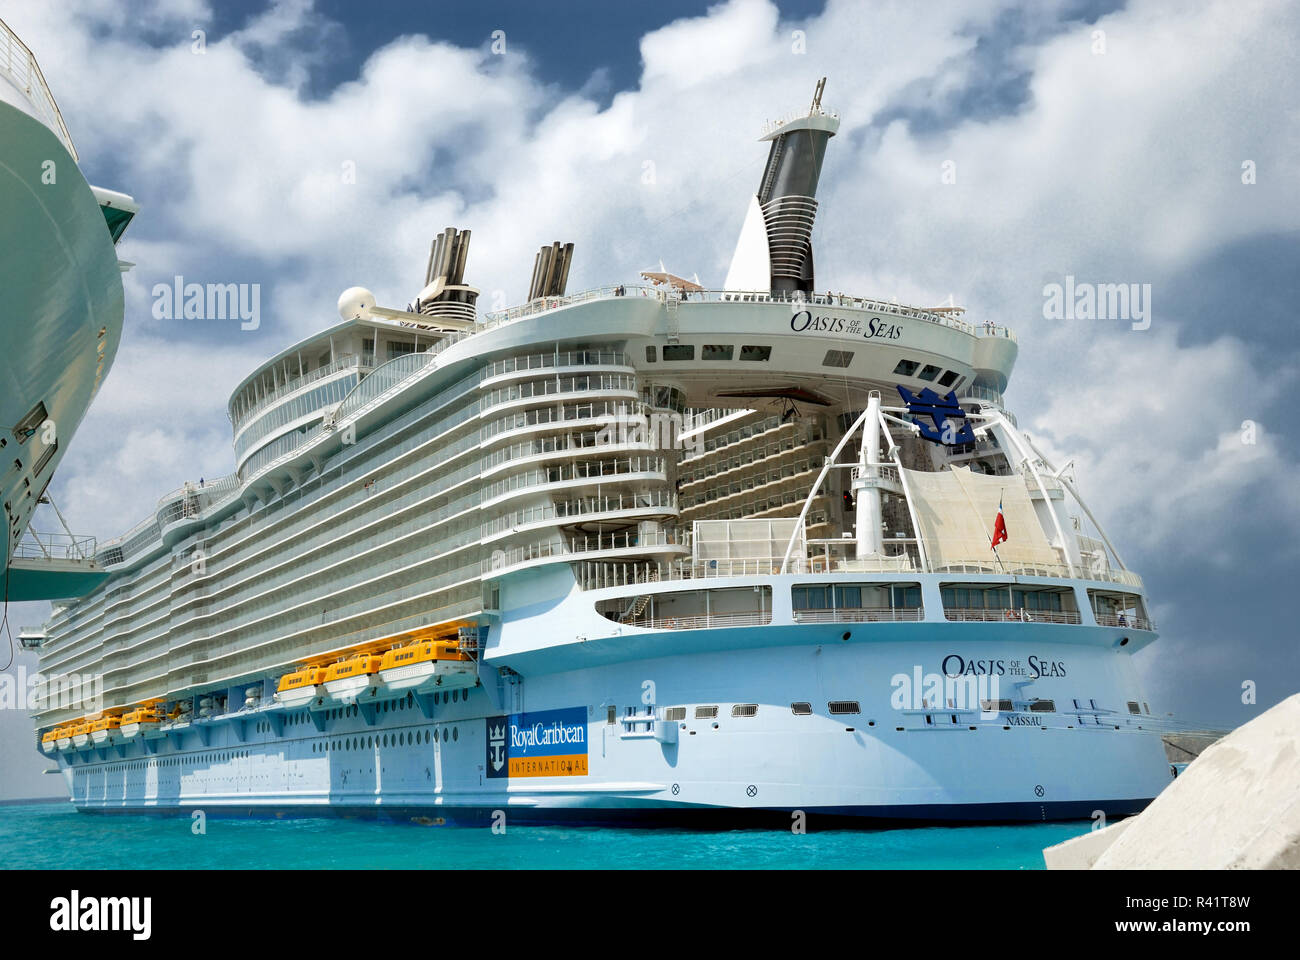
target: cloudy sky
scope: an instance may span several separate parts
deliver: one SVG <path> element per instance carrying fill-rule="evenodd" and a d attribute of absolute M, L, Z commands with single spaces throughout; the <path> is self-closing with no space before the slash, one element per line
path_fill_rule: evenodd
<path fill-rule="evenodd" d="M 1080 486 L 1131 567 L 1143 573 L 1163 638 L 1137 657 L 1151 706 L 1206 725 L 1235 726 L 1300 688 L 1300 663 L 1287 583 L 1297 567 L 1300 504 L 1294 422 L 1300 289 L 1300 74 L 1294 69 L 1300 8 L 1279 2 L 1203 2 L 740 0 L 719 4 L 568 2 L 408 3 L 393 1 L 0 0 L 0 14 L 37 54 L 93 183 L 132 194 L 143 206 L 119 253 L 139 265 L 126 277 L 127 315 L 120 355 L 52 486 L 73 530 L 109 539 L 136 523 L 183 480 L 228 474 L 233 464 L 225 405 L 232 388 L 263 359 L 336 320 L 337 294 L 355 283 L 374 289 L 381 304 L 403 306 L 419 289 L 431 236 L 452 223 L 475 231 L 467 276 L 491 307 L 523 301 L 535 248 L 556 238 L 577 243 L 570 289 L 627 280 L 656 263 L 719 287 L 767 150 L 756 141 L 763 120 L 806 107 L 817 78 L 829 77 L 824 102 L 843 118 L 823 170 L 816 244 L 819 286 L 928 305 L 948 297 L 1018 332 L 1022 349 L 1007 400 L 1037 443 L 1061 461 L 1072 458 Z M 155 320 L 151 288 L 179 275 L 192 282 L 261 284 L 261 322 Z M 1151 284 L 1152 322 L 1046 319 L 1043 287 L 1069 275 L 1081 282 Z M 31 724 L 17 711 L 0 711 L 0 798 L 61 790 L 32 749 Z M 12 625 L 43 620 L 42 604 L 11 608 Z M 1245 682 L 1256 684 L 1256 703 L 1242 703 Z"/>

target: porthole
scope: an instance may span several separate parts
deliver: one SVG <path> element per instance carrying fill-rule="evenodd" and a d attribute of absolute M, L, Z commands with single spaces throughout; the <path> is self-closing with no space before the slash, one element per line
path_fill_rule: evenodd
<path fill-rule="evenodd" d="M 453 727 L 452 736 L 453 741 L 458 741 L 458 728 Z"/>

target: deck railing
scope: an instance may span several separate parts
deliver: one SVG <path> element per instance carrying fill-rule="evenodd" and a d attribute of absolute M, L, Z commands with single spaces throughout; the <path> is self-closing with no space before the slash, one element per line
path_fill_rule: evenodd
<path fill-rule="evenodd" d="M 74 160 L 79 162 L 78 155 L 60 111 L 33 53 L 4 22 L 0 19 L 0 70 L 14 87 L 24 93 L 38 118 L 53 130 Z"/>
<path fill-rule="evenodd" d="M 1064 624 L 1082 624 L 1081 616 L 1078 611 L 1053 611 L 1018 609 L 962 608 L 944 607 L 945 620 L 963 622 L 973 621 L 994 622 L 1040 622 Z"/>
<path fill-rule="evenodd" d="M 862 622 L 917 622 L 924 619 L 924 607 L 877 607 L 872 608 L 802 609 L 797 609 L 792 612 L 796 623 Z"/>

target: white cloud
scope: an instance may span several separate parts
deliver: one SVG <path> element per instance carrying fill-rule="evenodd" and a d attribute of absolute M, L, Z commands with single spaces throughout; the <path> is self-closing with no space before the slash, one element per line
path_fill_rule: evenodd
<path fill-rule="evenodd" d="M 1042 283 L 1068 273 L 1097 282 L 1157 281 L 1236 240 L 1300 227 L 1300 90 L 1292 59 L 1298 12 L 1279 2 L 1138 3 L 1102 18 L 1108 53 L 1092 54 L 1092 25 L 1079 23 L 1013 53 L 1015 64 L 1031 72 L 1028 103 L 1017 112 L 920 135 L 901 119 L 882 130 L 871 123 L 885 106 L 942 101 L 973 76 L 978 31 L 992 29 L 1009 4 L 829 3 L 822 17 L 786 23 L 768 2 L 737 0 L 644 36 L 642 82 L 602 109 L 582 94 L 560 95 L 537 79 L 516 41 L 505 58 L 416 36 L 397 38 L 368 58 L 358 77 L 314 101 L 299 93 L 311 53 L 273 45 L 320 20 L 304 3 L 283 5 L 230 38 L 210 37 L 203 57 L 190 52 L 189 28 L 207 20 L 201 3 L 170 18 L 151 6 L 152 30 L 175 30 L 173 47 L 145 47 L 114 4 L 82 1 L 66 10 L 29 2 L 6 16 L 39 55 L 87 164 L 110 154 L 121 167 L 113 187 L 137 194 L 145 206 L 121 253 L 141 265 L 128 278 L 128 327 L 137 326 L 59 474 L 73 513 L 103 538 L 122 532 L 182 479 L 225 472 L 231 462 L 224 406 L 228 391 L 263 358 L 334 321 L 337 292 L 359 282 L 399 307 L 418 289 L 430 238 L 449 223 L 474 229 L 470 282 L 519 302 L 536 246 L 558 238 L 578 244 L 572 288 L 627 279 L 662 257 L 671 269 L 719 284 L 767 149 L 755 141 L 762 119 L 805 106 L 818 76 L 829 76 L 825 102 L 844 118 L 828 153 L 817 231 L 819 286 L 931 304 L 954 292 L 974 313 L 1020 329 L 1023 348 L 1012 400 L 1045 405 L 1033 431 L 1059 455 L 1076 457 L 1082 487 L 1120 544 L 1145 553 L 1210 549 L 1218 521 L 1195 529 L 1181 518 L 1222 513 L 1225 499 L 1248 497 L 1263 479 L 1296 466 L 1270 423 L 1253 449 L 1234 447 L 1234 430 L 1254 412 L 1243 402 L 1206 403 L 1262 380 L 1238 339 L 1186 347 L 1174 335 L 1185 318 L 1159 315 L 1151 332 L 1109 335 L 1101 325 L 1049 325 L 1041 320 Z M 182 272 L 191 280 L 263 282 L 263 330 L 249 338 L 149 323 L 149 285 Z M 264 76 L 250 52 L 270 44 L 287 62 L 277 78 Z M 1241 161 L 1257 161 L 1259 184 L 1241 184 Z M 1040 31 L 1049 15 L 1033 4 L 1022 13 Z M 941 163 L 957 163 L 957 185 L 940 183 Z M 1295 382 L 1284 369 L 1256 399 Z M 807 53 L 791 51 L 791 30 L 806 30 Z M 1294 494 L 1285 494 L 1283 521 L 1296 523 Z M 356 161 L 356 184 L 342 183 L 343 162 Z M 1194 409 L 1151 424 L 1141 417 Z"/>
<path fill-rule="evenodd" d="M 1260 411 L 1295 387 L 1298 373 L 1292 368 L 1262 382 L 1243 342 L 1227 335 L 1199 345 L 1179 344 L 1170 325 L 1158 330 L 1099 336 L 1093 349 L 1079 354 L 1071 365 L 1058 367 L 1033 416 L 1021 416 L 1021 424 L 1059 467 L 1072 457 L 1082 492 L 1122 553 L 1126 546 L 1153 559 L 1171 560 L 1170 549 L 1220 565 L 1242 562 L 1254 546 L 1233 535 L 1241 526 L 1240 511 L 1232 507 L 1266 493 L 1269 513 L 1275 526 L 1300 531 L 1300 491 L 1294 483 L 1278 482 L 1296 469 L 1271 425 L 1257 420 Z M 1255 431 L 1242 430 L 1245 420 L 1254 421 Z"/>

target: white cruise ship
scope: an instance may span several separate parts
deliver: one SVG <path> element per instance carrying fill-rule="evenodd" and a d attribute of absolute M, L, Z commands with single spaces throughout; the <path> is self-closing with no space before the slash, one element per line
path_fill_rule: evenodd
<path fill-rule="evenodd" d="M 1038 820 L 1136 812 L 1170 781 L 1159 720 L 1141 692 L 1131 655 L 1156 639 L 1142 584 L 1097 525 L 1067 467 L 1053 464 L 1020 429 L 1003 399 L 1019 348 L 1012 331 L 950 307 L 918 308 L 817 287 L 811 239 L 822 158 L 839 120 L 821 107 L 821 85 L 809 111 L 768 126 L 768 161 L 721 290 L 655 270 L 638 282 L 567 293 L 573 244 L 542 246 L 524 305 L 482 315 L 467 267 L 470 232 L 450 228 L 434 240 L 421 290 L 406 310 L 379 307 L 364 288 L 344 291 L 340 322 L 282 351 L 236 385 L 229 402 L 235 469 L 225 478 L 187 483 L 161 499 L 155 512 L 96 554 L 111 578 L 84 598 L 56 606 L 45 631 L 38 741 L 59 762 L 77 808 L 90 811 L 202 810 L 235 814 L 347 812 L 458 822 L 496 816 L 543 821 L 768 819 L 788 825 L 795 810 L 829 823 L 875 820 Z M 60 690 L 89 676 L 102 681 L 102 708 L 90 716 L 59 705 Z"/>
<path fill-rule="evenodd" d="M 139 208 L 129 196 L 89 185 L 79 168 L 77 154 L 63 119 L 33 54 L 4 22 L 0 21 L 0 239 L 0 290 L 4 290 L 4 311 L 0 326 L 0 452 L 7 547 L 0 557 L 8 601 L 51 599 L 84 592 L 107 577 L 93 565 L 93 540 L 69 535 L 28 533 L 29 522 L 89 405 L 113 364 L 122 332 L 124 305 L 121 271 L 130 265 L 119 262 L 114 247 Z"/>

